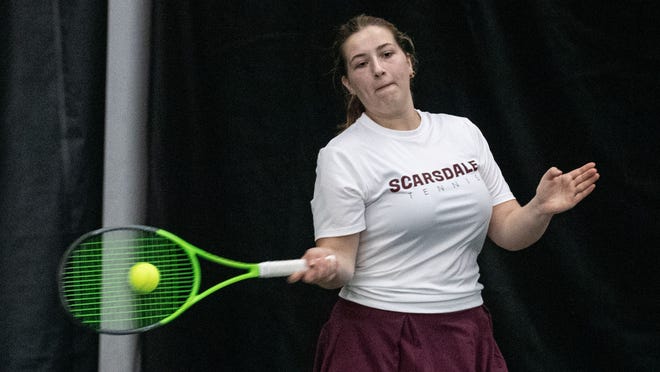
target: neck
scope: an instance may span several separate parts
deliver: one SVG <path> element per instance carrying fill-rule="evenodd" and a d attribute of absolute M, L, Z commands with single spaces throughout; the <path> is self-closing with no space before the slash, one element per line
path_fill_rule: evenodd
<path fill-rule="evenodd" d="M 418 112 L 413 108 L 412 108 L 401 113 L 386 115 L 367 111 L 366 114 L 376 123 L 386 128 L 394 130 L 407 131 L 416 129 L 421 124 L 421 118 Z"/>

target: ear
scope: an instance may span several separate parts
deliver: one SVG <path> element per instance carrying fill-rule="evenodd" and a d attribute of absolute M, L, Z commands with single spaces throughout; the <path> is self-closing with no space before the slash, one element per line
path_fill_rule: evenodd
<path fill-rule="evenodd" d="M 412 58 L 410 54 L 407 54 L 406 56 L 407 62 L 409 66 L 409 70 L 411 75 L 414 75 L 415 73 L 414 68 L 413 70 Z"/>
<path fill-rule="evenodd" d="M 347 89 L 350 94 L 355 94 L 352 88 L 351 89 L 350 83 L 346 76 L 345 75 L 341 77 L 341 79 L 342 85 Z"/>

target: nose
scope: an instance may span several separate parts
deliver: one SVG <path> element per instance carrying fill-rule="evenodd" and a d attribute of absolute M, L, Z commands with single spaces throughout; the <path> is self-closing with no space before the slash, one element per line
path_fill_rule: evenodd
<path fill-rule="evenodd" d="M 378 78 L 382 76 L 385 72 L 385 71 L 380 64 L 376 61 L 375 60 L 372 64 L 373 68 L 373 73 L 376 78 Z"/>

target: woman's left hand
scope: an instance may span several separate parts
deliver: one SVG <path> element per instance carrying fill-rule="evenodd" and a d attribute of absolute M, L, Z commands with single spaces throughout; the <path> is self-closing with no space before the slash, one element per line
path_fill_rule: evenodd
<path fill-rule="evenodd" d="M 590 162 L 568 173 L 564 173 L 556 167 L 550 168 L 543 176 L 537 188 L 536 193 L 535 201 L 537 209 L 540 213 L 552 215 L 563 212 L 572 208 L 581 201 L 593 191 L 600 176 L 593 162 Z"/>

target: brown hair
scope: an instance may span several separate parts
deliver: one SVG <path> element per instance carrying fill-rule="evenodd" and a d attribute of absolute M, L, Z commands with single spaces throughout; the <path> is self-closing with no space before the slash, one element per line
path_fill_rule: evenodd
<path fill-rule="evenodd" d="M 361 14 L 353 18 L 338 28 L 333 46 L 334 56 L 333 79 L 335 83 L 341 85 L 341 78 L 347 75 L 347 63 L 343 51 L 343 46 L 347 39 L 354 34 L 369 26 L 379 26 L 391 31 L 398 45 L 411 59 L 413 71 L 416 71 L 417 61 L 414 44 L 410 37 L 396 28 L 393 24 L 381 18 Z M 353 95 L 346 91 L 345 102 L 346 100 L 346 122 L 339 126 L 340 130 L 346 129 L 358 119 L 365 110 L 364 106 L 357 96 Z"/>

